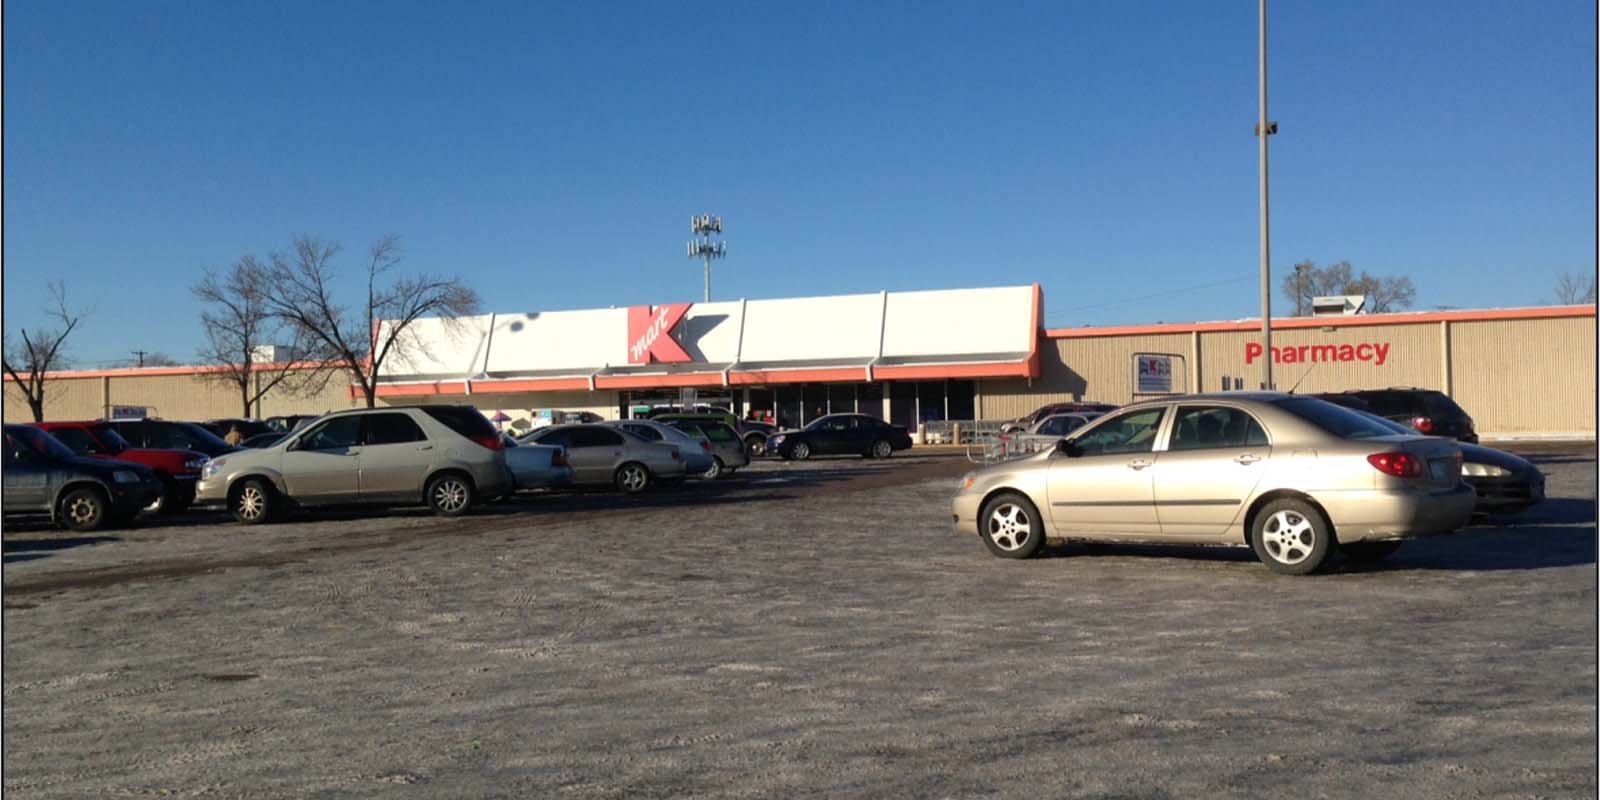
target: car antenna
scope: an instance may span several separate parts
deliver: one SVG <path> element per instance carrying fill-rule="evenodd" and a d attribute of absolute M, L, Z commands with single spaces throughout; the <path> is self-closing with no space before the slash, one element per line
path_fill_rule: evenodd
<path fill-rule="evenodd" d="M 1293 395 L 1296 389 L 1315 368 L 1320 362 L 1314 362 L 1311 367 L 1308 368 L 1290 389 L 1288 392 L 1289 395 Z"/>

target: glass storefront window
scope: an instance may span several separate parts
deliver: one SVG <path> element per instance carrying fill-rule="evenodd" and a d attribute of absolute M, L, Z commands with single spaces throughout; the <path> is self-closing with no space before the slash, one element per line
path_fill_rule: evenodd
<path fill-rule="evenodd" d="M 975 382 L 968 380 L 949 380 L 947 386 L 948 418 L 952 420 L 975 420 Z"/>
<path fill-rule="evenodd" d="M 802 425 L 828 413 L 827 408 L 828 395 L 826 384 L 805 384 L 801 387 L 803 402 L 803 414 Z"/>
<path fill-rule="evenodd" d="M 894 383 L 886 387 L 890 397 L 890 423 L 906 427 L 910 432 L 915 432 L 917 427 L 916 410 L 916 399 L 917 383 Z"/>
<path fill-rule="evenodd" d="M 882 382 L 862 383 L 856 387 L 857 403 L 857 412 L 876 418 L 883 418 L 885 412 L 883 405 L 884 390 L 885 386 Z"/>
<path fill-rule="evenodd" d="M 792 429 L 802 427 L 802 413 L 801 392 L 799 386 L 780 386 L 775 389 L 777 408 L 777 424 L 779 428 Z"/>
<path fill-rule="evenodd" d="M 918 411 L 917 418 L 919 422 L 925 422 L 945 419 L 945 384 L 943 380 L 919 382 L 916 386 L 918 401 Z"/>
<path fill-rule="evenodd" d="M 852 413 L 856 411 L 855 396 L 855 384 L 830 384 L 828 388 L 828 413 Z"/>

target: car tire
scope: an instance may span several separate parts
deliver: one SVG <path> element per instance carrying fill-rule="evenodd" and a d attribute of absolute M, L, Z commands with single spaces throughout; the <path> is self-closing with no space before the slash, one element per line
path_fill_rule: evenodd
<path fill-rule="evenodd" d="M 433 476 L 428 482 L 426 488 L 426 498 L 429 509 L 437 516 L 454 517 L 463 515 L 470 511 L 475 501 L 475 490 L 469 478 L 457 472 L 445 472 Z"/>
<path fill-rule="evenodd" d="M 887 440 L 879 440 L 873 443 L 867 455 L 871 458 L 878 459 L 886 459 L 891 457 L 893 452 L 893 447 Z"/>
<path fill-rule="evenodd" d="M 1033 557 L 1044 544 L 1045 534 L 1039 513 L 1033 503 L 1021 493 L 1007 492 L 996 496 L 985 503 L 979 515 L 978 532 L 989 552 L 996 557 L 1016 559 Z"/>
<path fill-rule="evenodd" d="M 786 457 L 796 460 L 808 460 L 811 454 L 811 449 L 808 443 L 804 442 L 799 442 L 790 447 Z"/>
<path fill-rule="evenodd" d="M 167 515 L 179 514 L 187 510 L 192 503 L 193 497 L 192 492 L 186 491 L 172 478 L 165 476 L 161 476 L 162 492 L 153 509 L 157 513 Z"/>
<path fill-rule="evenodd" d="M 1374 562 L 1379 561 L 1391 555 L 1399 549 L 1403 542 L 1398 539 L 1388 541 L 1366 541 L 1349 543 L 1340 545 L 1340 551 L 1349 560 L 1359 562 Z"/>
<path fill-rule="evenodd" d="M 635 494 L 645 491 L 651 483 L 651 476 L 649 470 L 643 465 L 637 462 L 627 462 L 618 467 L 614 473 L 613 484 L 620 491 L 627 494 Z"/>
<path fill-rule="evenodd" d="M 278 514 L 280 500 L 270 483 L 264 479 L 252 478 L 241 482 L 228 493 L 228 511 L 238 523 L 249 525 L 263 524 L 270 521 Z"/>
<path fill-rule="evenodd" d="M 109 504 L 105 494 L 102 490 L 90 487 L 83 487 L 68 492 L 61 498 L 58 508 L 58 522 L 63 528 L 74 531 L 91 531 L 101 528 L 108 520 L 110 515 Z"/>
<path fill-rule="evenodd" d="M 705 480 L 714 480 L 722 476 L 726 471 L 725 466 L 719 457 L 714 457 L 713 464 L 706 470 L 699 477 Z"/>
<path fill-rule="evenodd" d="M 751 458 L 756 458 L 766 455 L 766 438 L 757 434 L 752 434 L 745 438 L 746 450 Z"/>
<path fill-rule="evenodd" d="M 1270 502 L 1258 512 L 1252 524 L 1251 537 L 1252 547 L 1259 559 L 1270 569 L 1281 574 L 1298 575 L 1308 574 L 1320 568 L 1335 543 L 1332 528 L 1320 510 L 1304 500 L 1293 498 L 1284 498 Z"/>

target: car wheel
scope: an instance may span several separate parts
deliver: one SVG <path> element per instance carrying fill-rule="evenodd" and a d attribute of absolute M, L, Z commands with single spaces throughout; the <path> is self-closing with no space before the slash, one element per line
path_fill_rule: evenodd
<path fill-rule="evenodd" d="M 748 453 L 752 458 L 764 456 L 766 452 L 766 441 L 765 437 L 753 434 L 745 439 L 746 447 Z"/>
<path fill-rule="evenodd" d="M 614 475 L 614 484 L 619 491 L 630 494 L 635 494 L 643 491 L 649 487 L 651 477 L 649 471 L 641 464 L 634 462 L 629 462 L 618 467 Z"/>
<path fill-rule="evenodd" d="M 228 508 L 234 519 L 240 523 L 250 525 L 265 523 L 273 517 L 277 510 L 278 499 L 272 487 L 263 479 L 248 479 L 239 484 L 230 494 Z"/>
<path fill-rule="evenodd" d="M 1370 541 L 1356 542 L 1340 545 L 1340 551 L 1347 558 L 1353 561 L 1364 562 L 1375 562 L 1383 559 L 1391 555 L 1399 549 L 1402 543 L 1399 539 L 1389 541 Z"/>
<path fill-rule="evenodd" d="M 85 487 L 73 490 L 65 495 L 60 502 L 58 521 L 62 527 L 75 531 L 91 531 L 99 528 L 107 521 L 109 514 L 108 503 L 103 492 L 98 489 Z"/>
<path fill-rule="evenodd" d="M 699 476 L 703 479 L 708 480 L 714 480 L 721 476 L 726 470 L 724 465 L 720 458 L 714 457 L 713 464 L 704 472 Z"/>
<path fill-rule="evenodd" d="M 193 499 L 192 493 L 184 490 L 176 481 L 163 475 L 161 496 L 157 501 L 153 510 L 161 514 L 178 514 L 188 509 Z"/>
<path fill-rule="evenodd" d="M 1315 571 L 1322 565 L 1333 543 L 1333 530 L 1320 511 L 1305 501 L 1292 498 L 1285 498 L 1268 503 L 1257 515 L 1252 528 L 1252 545 L 1259 559 L 1274 571 L 1284 574 L 1301 575 Z"/>
<path fill-rule="evenodd" d="M 878 440 L 872 446 L 870 450 L 870 457 L 877 459 L 886 459 L 892 456 L 893 450 L 892 446 L 889 442 L 882 440 Z"/>
<path fill-rule="evenodd" d="M 795 460 L 804 460 L 808 459 L 811 453 L 811 449 L 808 444 L 803 441 L 792 446 L 789 451 L 789 457 Z"/>
<path fill-rule="evenodd" d="M 433 477 L 428 483 L 426 493 L 429 508 L 436 514 L 442 516 L 460 516 L 470 510 L 474 500 L 474 490 L 469 480 L 458 473 L 448 472 Z"/>
<path fill-rule="evenodd" d="M 997 496 L 984 505 L 979 517 L 979 534 L 992 555 L 1003 558 L 1027 558 L 1036 554 L 1043 544 L 1044 536 L 1041 519 L 1035 506 L 1023 495 L 1015 493 L 1006 493 Z"/>

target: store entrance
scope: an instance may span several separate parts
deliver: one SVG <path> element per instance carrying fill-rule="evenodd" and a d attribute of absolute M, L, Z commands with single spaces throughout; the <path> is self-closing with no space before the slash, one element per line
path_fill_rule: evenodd
<path fill-rule="evenodd" d="M 619 417 L 624 418 L 640 418 L 652 409 L 667 407 L 686 410 L 709 407 L 736 413 L 733 393 L 727 388 L 715 387 L 711 388 L 630 390 L 619 393 Z"/>

